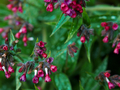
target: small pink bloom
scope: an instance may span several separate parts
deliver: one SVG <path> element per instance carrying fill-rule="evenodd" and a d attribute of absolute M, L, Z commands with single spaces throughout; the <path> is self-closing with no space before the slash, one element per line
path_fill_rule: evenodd
<path fill-rule="evenodd" d="M 78 4 L 77 4 L 76 8 L 74 9 L 78 11 L 82 10 L 82 6 Z"/>
<path fill-rule="evenodd" d="M 13 7 L 12 10 L 15 14 L 16 13 L 18 9 L 17 7 Z"/>
<path fill-rule="evenodd" d="M 44 73 L 42 69 L 41 68 L 38 72 L 38 77 L 44 77 Z"/>
<path fill-rule="evenodd" d="M 13 7 L 13 5 L 12 4 L 8 4 L 7 7 L 10 11 Z"/>
<path fill-rule="evenodd" d="M 77 4 L 76 1 L 71 1 L 73 2 L 69 5 L 73 8 L 76 8 Z"/>
<path fill-rule="evenodd" d="M 61 5 L 61 10 L 64 12 L 66 12 L 69 8 L 67 4 L 63 3 Z"/>
<path fill-rule="evenodd" d="M 4 71 L 2 67 L 1 61 L 0 63 L 0 71 Z"/>
<path fill-rule="evenodd" d="M 107 31 L 111 28 L 109 26 L 105 26 L 105 30 Z"/>
<path fill-rule="evenodd" d="M 6 78 L 10 78 L 11 74 L 10 76 L 10 72 L 9 74 L 6 70 L 5 73 Z"/>
<path fill-rule="evenodd" d="M 114 51 L 115 54 L 119 54 L 119 49 L 117 48 L 115 48 Z"/>
<path fill-rule="evenodd" d="M 16 20 L 16 24 L 17 26 L 21 24 L 21 22 L 17 21 Z"/>
<path fill-rule="evenodd" d="M 11 75 L 11 73 L 14 73 L 14 69 L 10 66 L 8 67 L 8 71 Z"/>
<path fill-rule="evenodd" d="M 108 43 L 109 39 L 108 41 L 108 36 L 105 36 L 103 39 L 104 44 L 105 43 Z"/>
<path fill-rule="evenodd" d="M 48 4 L 48 5 L 46 9 L 48 11 L 52 12 L 54 7 L 52 3 Z"/>
<path fill-rule="evenodd" d="M 37 53 L 41 55 L 43 54 L 43 50 L 37 50 Z"/>
<path fill-rule="evenodd" d="M 35 83 L 38 83 L 39 81 L 39 77 L 36 75 L 35 75 L 32 80 L 34 84 Z"/>
<path fill-rule="evenodd" d="M 4 29 L 2 28 L 0 28 L 0 33 L 2 33 Z"/>
<path fill-rule="evenodd" d="M 109 89 L 113 89 L 115 87 L 113 83 L 109 82 L 108 81 L 108 85 Z"/>
<path fill-rule="evenodd" d="M 21 35 L 21 33 L 19 32 L 17 33 L 16 33 L 15 37 L 19 39 Z"/>
<path fill-rule="evenodd" d="M 4 33 L 3 31 L 2 36 L 4 39 L 8 37 L 7 33 L 5 31 Z"/>
<path fill-rule="evenodd" d="M 4 45 L 3 50 L 7 51 L 9 49 L 7 48 L 9 47 L 5 46 Z"/>
<path fill-rule="evenodd" d="M 120 87 L 120 83 L 116 84 L 119 86 L 117 87 Z"/>
<path fill-rule="evenodd" d="M 117 30 L 118 28 L 118 24 L 114 23 L 116 24 L 113 24 L 112 28 L 114 29 L 112 30 Z"/>
<path fill-rule="evenodd" d="M 107 26 L 108 24 L 106 22 L 102 22 L 101 25 L 103 27 Z"/>
<path fill-rule="evenodd" d="M 80 35 L 79 31 L 77 34 L 78 38 Z"/>
<path fill-rule="evenodd" d="M 120 49 L 120 41 L 117 45 L 117 48 Z"/>
<path fill-rule="evenodd" d="M 25 25 L 23 28 L 22 26 L 22 33 L 25 33 L 23 34 L 27 33 L 27 29 Z"/>
<path fill-rule="evenodd" d="M 51 2 L 51 0 L 44 0 L 44 2 Z"/>
<path fill-rule="evenodd" d="M 23 67 L 21 67 L 18 72 L 21 73 L 23 71 Z"/>
<path fill-rule="evenodd" d="M 39 47 L 44 47 L 44 42 L 40 41 L 38 44 Z"/>
<path fill-rule="evenodd" d="M 42 90 L 41 87 L 38 86 L 37 88 L 40 90 Z"/>
<path fill-rule="evenodd" d="M 72 13 L 71 17 L 74 18 L 78 15 L 77 14 L 73 9 L 71 12 Z"/>
<path fill-rule="evenodd" d="M 52 72 L 56 72 L 57 70 L 57 66 L 51 65 L 50 68 Z"/>
<path fill-rule="evenodd" d="M 25 82 L 26 80 L 26 73 L 25 73 L 20 77 L 20 81 L 21 81 Z"/>
<path fill-rule="evenodd" d="M 23 13 L 23 10 L 21 6 L 19 8 L 18 6 L 18 11 L 21 13 Z"/>
<path fill-rule="evenodd" d="M 47 60 L 48 63 L 52 63 L 54 59 L 55 58 L 49 57 Z"/>
<path fill-rule="evenodd" d="M 50 76 L 47 74 L 46 74 L 45 78 L 45 82 L 50 82 L 51 80 Z"/>
<path fill-rule="evenodd" d="M 85 36 L 81 36 L 80 41 L 83 43 L 85 43 L 86 39 Z"/>
<path fill-rule="evenodd" d="M 110 78 L 110 73 L 106 72 L 105 71 L 104 76 L 108 78 L 109 76 Z"/>
<path fill-rule="evenodd" d="M 26 34 L 23 38 L 23 42 L 27 42 L 28 40 Z"/>
<path fill-rule="evenodd" d="M 45 58 L 48 56 L 46 55 L 48 54 L 44 53 L 41 55 Z"/>

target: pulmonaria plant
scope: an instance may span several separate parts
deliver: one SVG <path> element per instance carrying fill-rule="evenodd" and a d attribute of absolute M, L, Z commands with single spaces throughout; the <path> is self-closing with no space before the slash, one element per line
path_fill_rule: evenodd
<path fill-rule="evenodd" d="M 18 10 L 20 13 L 23 13 L 22 2 L 21 0 L 9 0 L 10 4 L 7 5 L 7 7 L 8 9 L 13 11 L 15 14 Z"/>
<path fill-rule="evenodd" d="M 11 46 L 9 45 L 9 41 L 7 37 L 5 40 L 5 44 L 0 46 L 0 71 L 4 71 L 5 73 L 6 78 L 10 78 L 11 74 L 15 72 L 14 71 L 13 66 L 15 65 L 13 55 L 14 57 L 14 53 L 12 53 L 13 49 L 15 53 L 16 52 L 17 54 L 17 49 L 14 49 L 14 48 L 18 42 L 18 40 L 14 41 L 13 41 Z"/>
<path fill-rule="evenodd" d="M 118 28 L 118 24 L 111 22 L 103 22 L 102 21 L 101 26 L 105 28 L 104 29 L 101 33 L 103 34 L 101 35 L 106 37 L 103 38 L 103 42 L 105 43 L 108 43 L 109 39 L 109 37 L 111 41 L 113 39 L 114 31 L 116 31 Z"/>
<path fill-rule="evenodd" d="M 4 39 L 8 38 L 8 35 L 10 31 L 11 28 L 12 30 L 12 27 L 8 26 L 9 27 L 0 28 L 0 33 Z"/>
<path fill-rule="evenodd" d="M 97 81 L 98 79 L 101 83 L 105 83 L 103 82 L 106 81 L 110 90 L 111 89 L 115 88 L 115 86 L 116 86 L 120 87 L 120 76 L 118 75 L 116 75 L 110 76 L 110 70 L 107 71 L 103 72 L 101 72 L 96 78 Z"/>
<path fill-rule="evenodd" d="M 12 14 L 14 15 L 9 15 L 4 18 L 4 20 L 8 20 L 10 26 L 8 26 L 12 28 L 9 28 L 9 30 L 6 30 L 6 28 L 0 28 L 0 33 L 2 33 L 3 38 L 5 38 L 9 35 L 7 35 L 8 33 L 6 32 L 9 32 L 10 29 L 21 29 L 16 33 L 15 37 L 18 39 L 21 37 L 23 37 L 24 46 L 27 46 L 27 41 L 31 41 L 35 38 L 31 37 L 28 38 L 27 36 L 28 32 L 33 30 L 33 25 L 32 25 L 24 20 L 25 19 L 20 18 L 17 14 Z"/>
<path fill-rule="evenodd" d="M 77 36 L 80 37 L 81 35 L 80 41 L 83 43 L 85 43 L 86 39 L 88 42 L 90 38 L 90 35 L 95 35 L 93 33 L 93 29 L 89 29 L 86 27 L 84 26 L 86 25 L 81 25 L 81 26 L 78 30 Z"/>
<path fill-rule="evenodd" d="M 70 56 L 73 57 L 74 57 L 74 53 L 76 53 L 78 49 L 75 45 L 74 41 L 72 44 L 68 45 L 68 49 L 67 49 Z"/>
<path fill-rule="evenodd" d="M 24 81 L 25 83 L 26 79 L 26 75 L 28 71 L 28 75 L 29 74 L 34 70 L 34 75 L 33 80 L 32 78 L 33 83 L 37 83 L 39 82 L 39 78 L 41 77 L 45 79 L 45 82 L 50 82 L 51 80 L 50 76 L 51 72 L 56 72 L 57 70 L 57 66 L 52 65 L 51 63 L 53 62 L 54 58 L 51 57 L 47 58 L 47 54 L 45 53 L 46 49 L 45 45 L 46 43 L 41 41 L 40 42 L 35 44 L 34 52 L 35 58 L 34 56 L 34 61 L 29 61 L 24 64 L 25 63 L 19 63 L 18 66 L 21 66 L 19 70 L 20 73 L 23 72 L 23 74 L 20 78 L 20 81 Z M 43 58 L 43 57 L 46 58 L 42 61 L 38 61 L 38 57 Z M 35 63 L 35 62 L 39 64 L 40 65 L 38 65 L 35 67 Z M 36 69 L 33 68 L 36 67 L 34 68 Z"/>
<path fill-rule="evenodd" d="M 71 18 L 75 18 L 77 15 L 82 16 L 83 9 L 81 8 L 84 7 L 85 7 L 85 0 L 75 0 L 71 1 L 73 0 L 44 0 L 46 6 L 47 6 L 46 10 L 52 12 L 55 7 L 55 9 L 58 8 L 60 5 L 60 8 L 63 13 L 64 14 L 70 16 Z M 86 0 L 86 1 L 90 1 L 88 0 Z"/>

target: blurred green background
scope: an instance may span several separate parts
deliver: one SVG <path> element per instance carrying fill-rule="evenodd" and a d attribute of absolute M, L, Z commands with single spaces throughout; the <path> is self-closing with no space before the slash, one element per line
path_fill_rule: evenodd
<path fill-rule="evenodd" d="M 120 26 L 120 10 L 116 11 L 112 10 L 108 10 L 104 11 L 105 10 L 97 11 L 89 10 L 89 7 L 96 8 L 94 9 L 100 8 L 113 7 L 114 9 L 114 6 L 119 8 L 120 4 L 120 0 L 89 0 L 91 1 L 87 3 L 86 9 L 88 14 L 90 18 L 91 26 L 90 28 L 94 28 L 95 37 L 91 37 L 90 42 L 86 43 L 85 45 L 80 42 L 80 38 L 78 38 L 75 33 L 72 39 L 69 40 L 69 42 L 65 43 L 66 40 L 71 27 L 71 23 L 72 19 L 71 19 L 60 28 L 55 34 L 50 37 L 50 36 L 62 13 L 59 8 L 57 9 L 52 12 L 51 13 L 46 11 L 43 0 L 23 0 L 23 7 L 24 11 L 22 14 L 18 12 L 17 14 L 22 18 L 29 22 L 30 23 L 34 26 L 34 30 L 31 32 L 29 32 L 28 36 L 32 36 L 34 37 L 34 41 L 30 42 L 28 42 L 28 46 L 24 48 L 23 43 L 21 38 L 18 47 L 22 48 L 22 51 L 20 55 L 25 61 L 32 60 L 33 60 L 30 56 L 33 50 L 36 39 L 39 38 L 39 41 L 42 40 L 47 43 L 46 48 L 47 46 L 47 54 L 51 53 L 50 56 L 55 58 L 53 63 L 58 67 L 58 69 L 57 73 L 53 73 L 51 76 L 52 80 L 53 81 L 49 83 L 45 83 L 44 80 L 40 79 L 39 83 L 35 86 L 39 86 L 42 87 L 42 90 L 109 90 L 106 85 L 106 89 L 97 82 L 94 78 L 97 75 L 101 72 L 107 70 L 111 70 L 111 75 L 117 74 L 120 75 L 120 55 L 117 55 L 113 53 L 114 48 L 112 48 L 112 40 L 111 42 L 106 44 L 102 42 L 103 37 L 101 37 L 101 32 L 103 28 L 100 27 L 101 22 L 106 21 L 110 21 L 117 22 Z M 0 90 L 17 90 L 16 87 L 19 87 L 17 80 L 17 79 L 21 74 L 20 75 L 16 72 L 17 73 L 12 74 L 11 78 L 7 79 L 6 78 L 3 72 L 0 72 Z M 10 14 L 12 14 L 12 12 L 6 8 L 6 5 L 10 3 L 6 0 L 0 0 L 0 27 L 4 27 L 9 26 L 7 21 L 4 21 L 4 17 Z M 76 44 L 76 45 L 79 49 L 73 58 L 72 59 L 69 55 L 68 60 L 67 67 L 65 66 L 66 56 L 66 49 L 67 45 L 72 43 L 73 42 L 77 43 Z M 34 83 L 33 85 L 32 80 L 34 73 L 30 74 L 32 75 L 27 75 L 27 80 L 26 82 L 22 82 L 19 90 L 35 90 Z M 0 44 L 4 44 L 4 40 L 0 35 Z M 12 30 L 13 34 L 14 34 L 18 31 L 16 30 Z M 115 37 L 120 30 L 120 28 L 114 35 Z M 90 56 L 91 62 L 91 64 L 88 60 L 89 55 Z M 114 90 L 120 90 L 117 86 Z M 13 69 L 16 69 L 15 65 Z M 67 68 L 66 72 L 65 68 Z"/>

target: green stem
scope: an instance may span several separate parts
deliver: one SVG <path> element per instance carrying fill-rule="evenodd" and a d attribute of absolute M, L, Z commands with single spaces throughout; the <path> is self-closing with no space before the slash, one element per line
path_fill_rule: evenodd
<path fill-rule="evenodd" d="M 88 7 L 87 6 L 86 11 L 120 11 L 120 7 Z"/>
<path fill-rule="evenodd" d="M 42 32 L 42 38 L 44 42 L 47 42 L 47 34 L 46 29 L 43 29 Z"/>
<path fill-rule="evenodd" d="M 18 58 L 23 62 L 25 61 L 18 55 L 14 55 Z"/>
<path fill-rule="evenodd" d="M 68 60 L 68 47 L 67 49 L 66 56 L 66 60 L 64 72 L 66 72 L 67 68 Z"/>
<path fill-rule="evenodd" d="M 45 86 L 46 86 L 46 82 L 44 81 L 42 81 L 42 85 L 41 86 L 42 90 L 44 90 Z"/>

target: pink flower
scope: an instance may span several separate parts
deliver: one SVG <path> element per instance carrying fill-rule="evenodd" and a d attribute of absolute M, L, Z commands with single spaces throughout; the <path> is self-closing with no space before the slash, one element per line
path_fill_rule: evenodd
<path fill-rule="evenodd" d="M 83 43 L 85 43 L 86 39 L 85 36 L 81 36 L 80 41 Z"/>
<path fill-rule="evenodd" d="M 15 37 L 19 39 L 21 35 L 21 33 L 19 32 L 17 33 L 16 33 Z"/>
<path fill-rule="evenodd" d="M 5 46 L 2 48 L 6 51 L 9 49 L 7 48 L 9 47 Z"/>
<path fill-rule="evenodd" d="M 71 17 L 74 18 L 78 15 L 77 14 L 73 9 L 71 12 L 72 13 Z"/>
<path fill-rule="evenodd" d="M 54 59 L 55 58 L 49 57 L 47 60 L 48 63 L 52 63 Z"/>
<path fill-rule="evenodd" d="M 10 74 L 15 72 L 14 71 L 14 70 L 9 64 L 8 71 Z"/>
<path fill-rule="evenodd" d="M 22 33 L 25 33 L 23 34 L 27 33 L 27 29 L 25 25 L 24 27 L 22 27 L 21 31 L 22 29 Z"/>
<path fill-rule="evenodd" d="M 51 80 L 50 76 L 47 74 L 46 74 L 45 78 L 45 82 L 50 82 Z"/>
<path fill-rule="evenodd" d="M 105 26 L 105 30 L 107 31 L 111 28 L 109 26 Z"/>
<path fill-rule="evenodd" d="M 38 44 L 39 47 L 44 47 L 44 42 L 40 41 Z"/>
<path fill-rule="evenodd" d="M 44 0 L 44 2 L 51 2 L 51 0 Z"/>
<path fill-rule="evenodd" d="M 54 7 L 52 3 L 48 4 L 48 5 L 46 9 L 48 11 L 52 12 Z"/>
<path fill-rule="evenodd" d="M 112 28 L 114 29 L 112 30 L 117 30 L 118 28 L 118 24 L 114 23 L 116 24 L 113 24 Z"/>
<path fill-rule="evenodd" d="M 114 51 L 115 54 L 119 54 L 119 49 L 117 48 L 115 48 Z"/>
<path fill-rule="evenodd" d="M 19 8 L 18 6 L 18 11 L 21 13 L 23 13 L 23 10 L 21 6 Z"/>
<path fill-rule="evenodd" d="M 52 72 L 56 72 L 57 70 L 57 66 L 51 65 L 50 68 Z"/>
<path fill-rule="evenodd" d="M 76 1 L 72 1 L 70 5 L 72 8 L 76 8 L 77 4 Z"/>
<path fill-rule="evenodd" d="M 120 41 L 117 45 L 117 48 L 120 49 Z"/>
<path fill-rule="evenodd" d="M 0 71 L 4 71 L 2 67 L 3 67 L 0 61 Z"/>
<path fill-rule="evenodd" d="M 6 78 L 10 78 L 11 74 L 10 76 L 10 72 L 9 74 L 6 70 L 5 73 Z"/>
<path fill-rule="evenodd" d="M 38 77 L 44 77 L 44 73 L 42 69 L 41 68 L 38 72 Z"/>
<path fill-rule="evenodd" d="M 102 22 L 101 25 L 103 27 L 107 26 L 108 24 L 106 22 Z"/>
<path fill-rule="evenodd" d="M 75 10 L 79 11 L 82 10 L 82 6 L 78 4 L 77 5 L 75 8 Z"/>
<path fill-rule="evenodd" d="M 25 82 L 26 80 L 26 73 L 25 73 L 20 77 L 20 81 L 21 81 Z"/>
<path fill-rule="evenodd" d="M 109 82 L 108 81 L 108 85 L 109 89 L 113 89 L 115 87 L 113 83 Z"/>
<path fill-rule="evenodd" d="M 104 43 L 106 43 L 110 40 L 108 40 L 108 36 L 105 36 L 103 40 Z"/>
<path fill-rule="evenodd" d="M 13 7 L 13 5 L 12 4 L 8 4 L 7 7 L 10 11 Z"/>
<path fill-rule="evenodd" d="M 44 53 L 41 55 L 45 58 L 48 56 L 46 55 L 48 54 Z"/>
<path fill-rule="evenodd" d="M 17 7 L 13 7 L 12 10 L 15 14 L 16 13 L 18 8 Z"/>
<path fill-rule="evenodd" d="M 26 35 L 23 37 L 24 46 L 27 46 L 27 43 L 28 39 Z"/>
<path fill-rule="evenodd" d="M 61 10 L 64 12 L 66 12 L 69 8 L 67 4 L 63 3 L 61 5 Z"/>
<path fill-rule="evenodd" d="M 4 29 L 2 28 L 0 28 L 0 33 L 2 33 Z"/>
<path fill-rule="evenodd" d="M 39 81 L 39 77 L 36 75 L 35 75 L 32 80 L 34 84 L 35 83 L 38 83 Z"/>
<path fill-rule="evenodd" d="M 109 76 L 110 78 L 110 73 L 106 72 L 105 71 L 104 76 L 108 78 Z"/>

